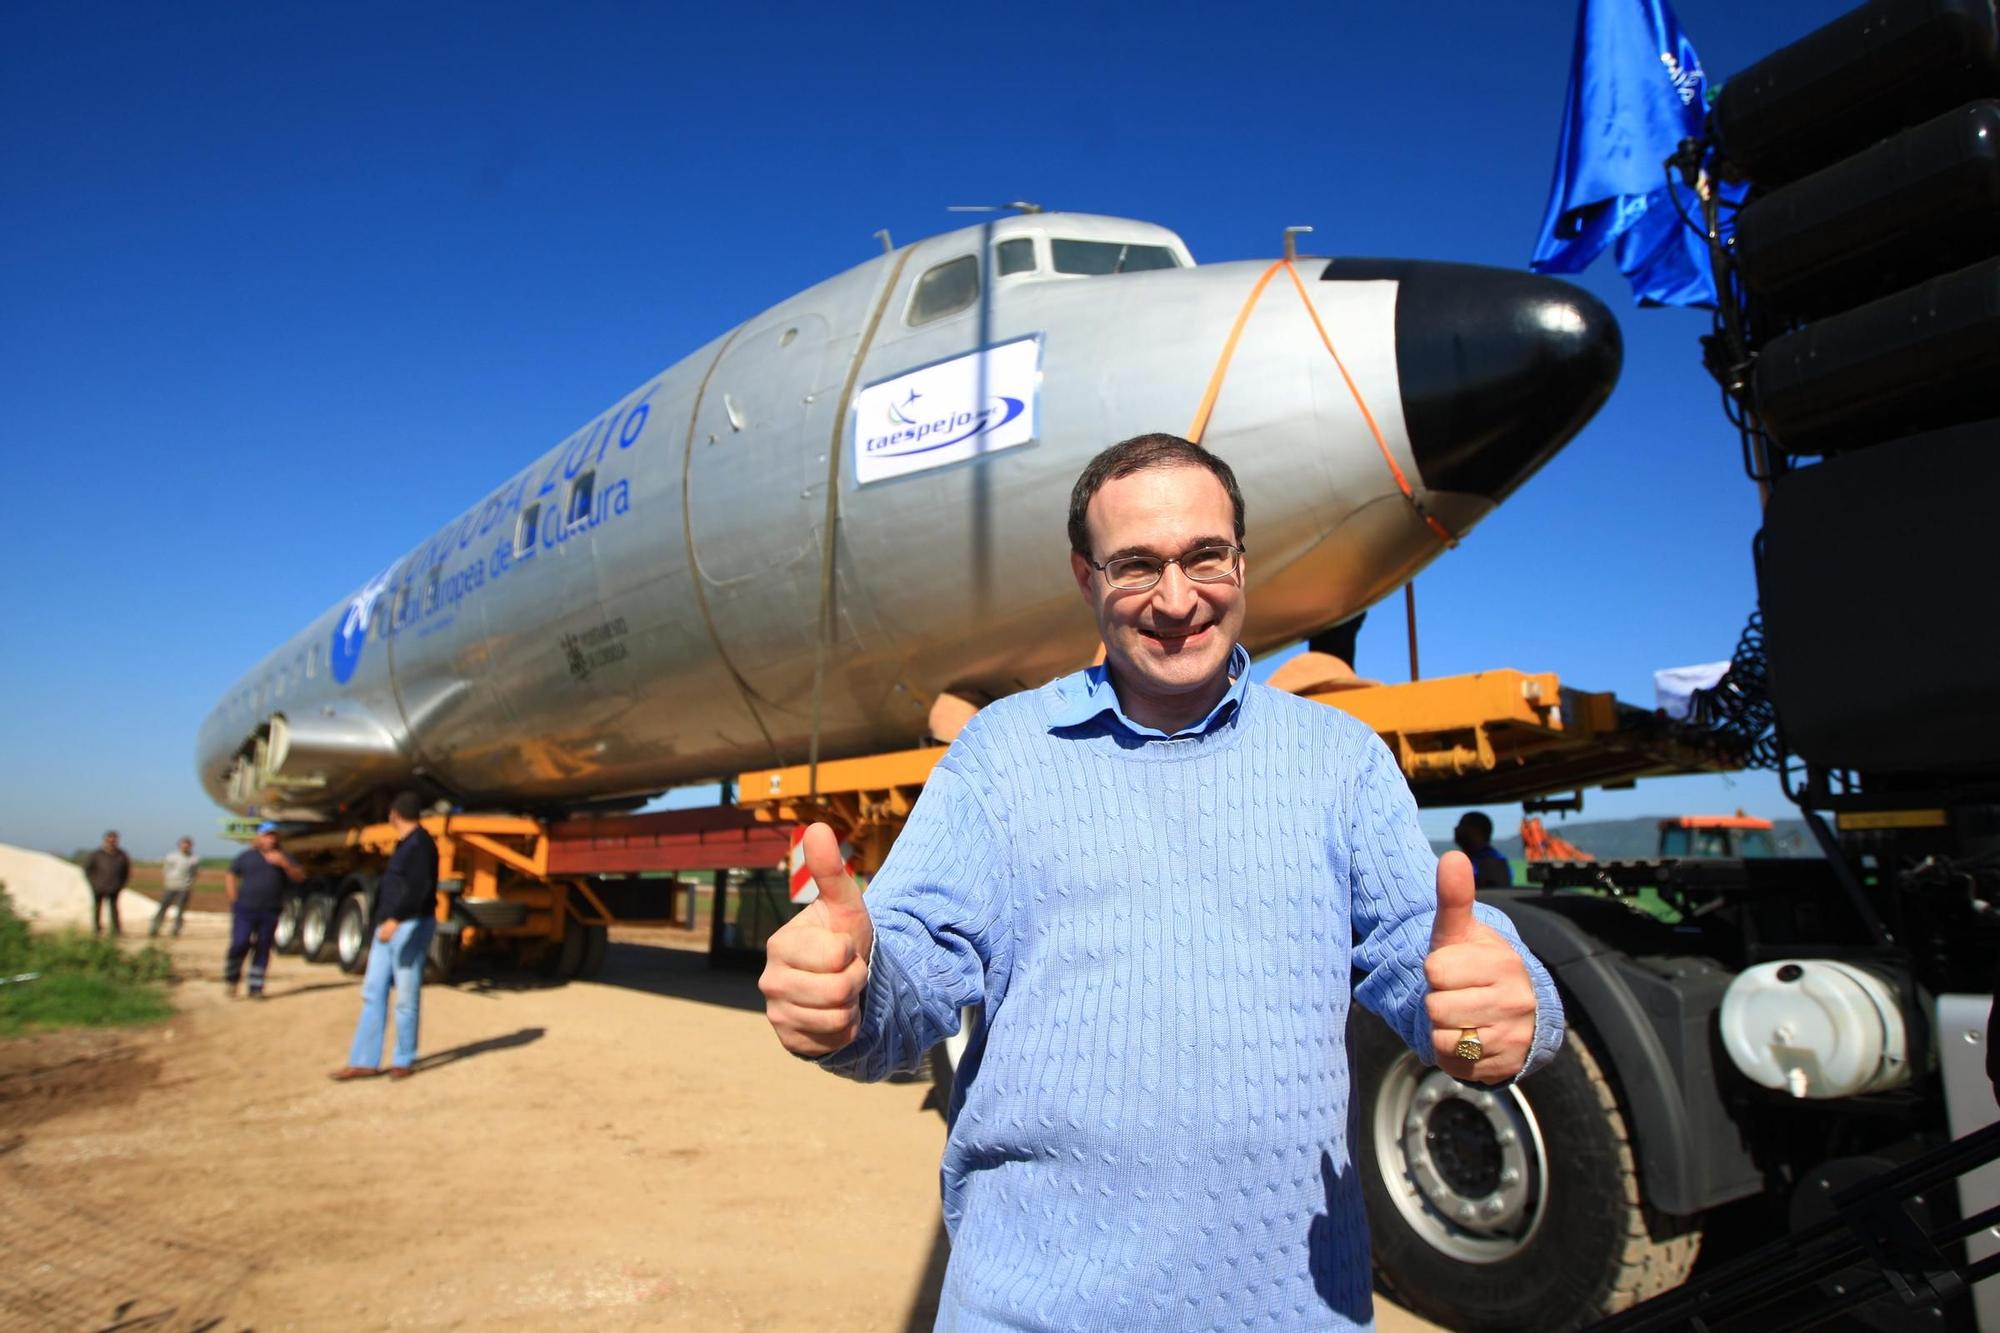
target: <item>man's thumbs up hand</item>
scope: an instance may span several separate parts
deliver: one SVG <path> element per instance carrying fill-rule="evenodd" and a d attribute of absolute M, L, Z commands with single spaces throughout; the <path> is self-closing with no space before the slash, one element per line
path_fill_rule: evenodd
<path fill-rule="evenodd" d="M 1523 1068 L 1534 1033 L 1537 998 L 1522 958 L 1501 934 L 1477 919 L 1473 912 L 1475 877 L 1469 858 L 1455 850 L 1440 857 L 1437 873 L 1437 908 L 1424 970 L 1431 990 L 1426 1002 L 1440 1068 L 1463 1080 L 1496 1083 L 1512 1077 Z M 1481 1059 L 1472 1062 L 1457 1055 L 1460 1038 L 1470 1028 L 1483 1048 Z"/>
<path fill-rule="evenodd" d="M 866 988 L 873 929 L 858 886 L 846 870 L 835 835 L 824 822 L 807 829 L 803 846 L 806 867 L 818 886 L 820 895 L 767 941 L 767 964 L 758 984 L 767 1001 L 767 1017 L 785 1048 L 799 1055 L 818 1057 L 846 1047 L 858 1034 L 861 1000 Z"/>
<path fill-rule="evenodd" d="M 1439 860 L 1437 872 L 1437 909 L 1431 937 L 1431 953 L 1444 947 L 1471 942 L 1476 930 L 1491 931 L 1479 923 L 1472 910 L 1475 896 L 1475 875 L 1469 859 L 1462 852 L 1452 851 L 1444 854 Z"/>

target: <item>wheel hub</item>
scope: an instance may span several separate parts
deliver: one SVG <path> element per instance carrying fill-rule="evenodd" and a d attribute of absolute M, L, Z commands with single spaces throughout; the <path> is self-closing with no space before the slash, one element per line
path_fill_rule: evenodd
<path fill-rule="evenodd" d="M 1490 1263 L 1506 1259 L 1525 1246 L 1541 1222 L 1547 1166 L 1540 1130 L 1526 1101 L 1512 1088 L 1493 1089 L 1461 1083 L 1405 1054 L 1386 1075 L 1374 1108 L 1374 1147 L 1391 1197 L 1414 1229 L 1439 1250 L 1465 1262 Z"/>

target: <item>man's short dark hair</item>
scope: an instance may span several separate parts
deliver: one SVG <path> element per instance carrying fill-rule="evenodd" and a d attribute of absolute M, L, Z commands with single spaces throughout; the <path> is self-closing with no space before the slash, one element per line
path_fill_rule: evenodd
<path fill-rule="evenodd" d="M 414 822 L 420 818 L 423 808 L 421 799 L 416 792 L 406 790 L 397 794 L 390 805 L 391 813 L 403 820 Z"/>
<path fill-rule="evenodd" d="M 1073 551 L 1087 559 L 1092 558 L 1086 522 L 1087 505 L 1105 483 L 1146 470 L 1177 467 L 1203 468 L 1215 477 L 1223 487 L 1232 505 L 1235 541 L 1241 545 L 1245 532 L 1245 505 L 1233 471 L 1222 459 L 1194 442 L 1170 434 L 1152 433 L 1135 436 L 1104 449 L 1090 461 L 1073 487 L 1068 516 L 1068 535 Z"/>
<path fill-rule="evenodd" d="M 1465 813 L 1459 821 L 1459 828 L 1469 828 L 1490 841 L 1494 827 L 1491 818 L 1482 812 L 1476 810 Z"/>

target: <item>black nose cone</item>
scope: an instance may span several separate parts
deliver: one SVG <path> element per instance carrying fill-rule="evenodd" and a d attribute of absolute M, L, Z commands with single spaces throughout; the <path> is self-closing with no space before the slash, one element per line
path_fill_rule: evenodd
<path fill-rule="evenodd" d="M 1335 259 L 1324 270 L 1321 281 L 1398 281 L 1395 338 L 1402 402 L 1414 456 L 1426 487 L 1501 500 L 1580 430 L 1610 394 L 1622 364 L 1622 337 L 1612 314 L 1594 297 L 1573 285 L 1537 275 L 1458 264 L 1417 261 Z"/>

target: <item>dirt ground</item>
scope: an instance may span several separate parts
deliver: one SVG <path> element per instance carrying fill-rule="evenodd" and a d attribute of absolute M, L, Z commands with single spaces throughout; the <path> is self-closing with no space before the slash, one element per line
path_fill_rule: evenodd
<path fill-rule="evenodd" d="M 174 1021 L 134 1033 L 60 1033 L 0 1042 L 0 1327 L 221 1333 L 254 1328 L 856 1330 L 929 1329 L 946 1256 L 935 1189 L 944 1128 L 925 1083 L 860 1086 L 804 1068 L 770 1038 L 752 975 L 716 969 L 676 931 L 617 934 L 600 980 L 551 988 L 501 973 L 424 991 L 423 1056 L 415 1079 L 334 1084 L 358 1007 L 357 981 L 328 966 L 274 958 L 269 999 L 228 1001 L 218 982 L 227 920 L 192 913 L 173 951 L 182 976 Z M 1430 1327 L 1382 1305 L 1379 1326 L 1394 1333 Z"/>

